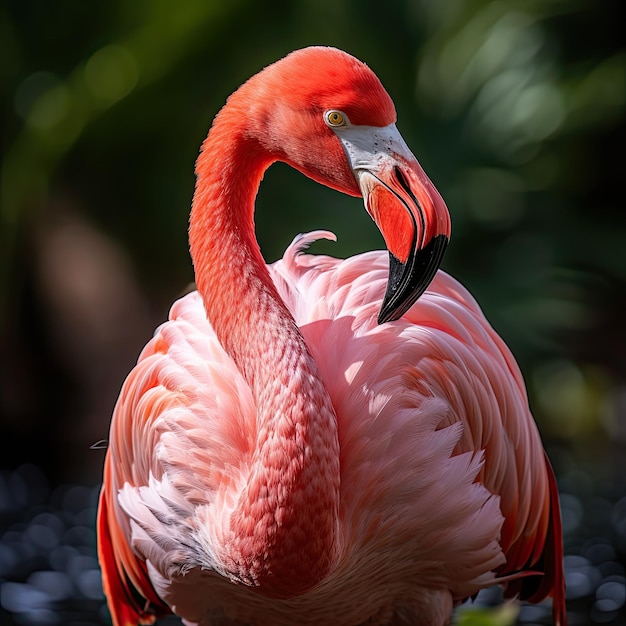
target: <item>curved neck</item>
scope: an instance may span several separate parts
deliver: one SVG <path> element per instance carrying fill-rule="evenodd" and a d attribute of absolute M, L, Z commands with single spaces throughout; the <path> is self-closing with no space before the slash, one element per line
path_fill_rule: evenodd
<path fill-rule="evenodd" d="M 317 368 L 293 319 L 273 285 L 254 234 L 254 201 L 263 173 L 273 161 L 254 139 L 232 129 L 237 127 L 224 121 L 226 108 L 216 120 L 197 163 L 197 181 L 190 222 L 190 247 L 196 273 L 196 281 L 209 319 L 224 349 L 230 354 L 253 391 L 257 414 L 256 445 L 249 461 L 249 478 L 230 517 L 225 553 L 220 558 L 232 579 L 258 588 L 263 594 L 281 597 L 296 595 L 315 585 L 328 571 L 334 559 L 339 496 L 339 453 L 336 418 L 328 393 L 321 381 Z"/>

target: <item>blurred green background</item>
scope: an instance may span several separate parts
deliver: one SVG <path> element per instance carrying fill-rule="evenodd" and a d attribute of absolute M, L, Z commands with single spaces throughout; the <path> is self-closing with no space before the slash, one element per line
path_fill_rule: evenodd
<path fill-rule="evenodd" d="M 452 216 L 453 234 L 443 266 L 473 292 L 496 329 L 511 347 L 525 375 L 534 412 L 561 479 L 572 494 L 581 488 L 572 473 L 583 467 L 589 480 L 582 497 L 610 487 L 613 501 L 620 501 L 626 437 L 626 216 L 623 198 L 624 156 L 625 53 L 619 23 L 619 3 L 545 0 L 396 0 L 383 3 L 368 0 L 182 1 L 147 0 L 83 3 L 72 0 L 20 2 L 14 0 L 0 4 L 0 85 L 2 100 L 0 250 L 0 467 L 9 470 L 28 462 L 40 467 L 51 485 L 63 483 L 97 484 L 104 453 L 89 446 L 105 437 L 118 389 L 155 326 L 166 318 L 169 305 L 193 279 L 185 234 L 194 181 L 193 167 L 200 143 L 226 97 L 253 73 L 292 50 L 312 44 L 336 45 L 367 62 L 395 100 L 402 134 L 446 200 Z M 382 239 L 358 200 L 325 189 L 279 163 L 267 173 L 258 199 L 257 231 L 266 259 L 275 261 L 296 233 L 319 228 L 334 230 L 339 242 L 314 248 L 341 257 L 382 246 Z M 623 561 L 624 537 L 615 552 Z"/>

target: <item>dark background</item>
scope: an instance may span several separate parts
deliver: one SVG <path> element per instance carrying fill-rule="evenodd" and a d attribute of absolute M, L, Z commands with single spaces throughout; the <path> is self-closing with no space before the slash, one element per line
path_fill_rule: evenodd
<path fill-rule="evenodd" d="M 105 620 L 94 549 L 93 516 L 104 451 L 89 446 L 107 437 L 109 418 L 121 383 L 156 325 L 165 319 L 170 304 L 193 279 L 185 235 L 198 147 L 225 98 L 250 75 L 293 49 L 312 44 L 336 45 L 366 61 L 376 72 L 396 102 L 401 133 L 449 204 L 454 234 L 442 267 L 468 286 L 517 357 L 526 378 L 533 410 L 559 477 L 565 528 L 570 607 L 576 623 L 624 623 L 624 564 L 626 557 L 626 374 L 626 218 L 624 210 L 624 148 L 625 60 L 618 2 L 443 0 L 373 2 L 360 0 L 245 1 L 25 2 L 14 0 L 0 4 L 1 175 L 0 234 L 0 624 L 95 623 Z M 265 176 L 257 204 L 257 233 L 267 260 L 276 260 L 296 233 L 324 227 L 338 234 L 338 243 L 317 245 L 314 250 L 344 256 L 381 246 L 383 241 L 359 202 L 323 188 L 280 164 Z M 464 623 L 508 624 L 516 617 L 492 612 L 488 615 L 463 614 Z M 540 623 L 546 612 L 523 608 L 520 623 Z"/>

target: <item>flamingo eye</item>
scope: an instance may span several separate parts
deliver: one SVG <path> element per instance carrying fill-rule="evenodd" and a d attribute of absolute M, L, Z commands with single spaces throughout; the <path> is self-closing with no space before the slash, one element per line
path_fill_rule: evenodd
<path fill-rule="evenodd" d="M 324 119 L 328 126 L 333 127 L 338 127 L 346 125 L 347 121 L 347 117 L 341 111 L 335 110 L 330 110 L 324 113 Z"/>

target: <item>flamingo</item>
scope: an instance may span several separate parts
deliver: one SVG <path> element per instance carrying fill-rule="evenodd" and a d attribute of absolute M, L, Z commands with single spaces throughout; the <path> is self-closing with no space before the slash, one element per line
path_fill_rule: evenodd
<path fill-rule="evenodd" d="M 150 624 L 171 611 L 188 624 L 400 624 L 445 625 L 455 606 L 487 586 L 503 584 L 505 595 L 538 602 L 552 596 L 554 623 L 566 625 L 561 524 L 556 482 L 529 409 L 524 383 L 515 360 L 466 289 L 438 268 L 451 231 L 447 206 L 399 134 L 393 102 L 374 73 L 356 58 L 331 47 L 311 47 L 292 53 L 258 73 L 236 91 L 216 117 L 198 158 L 189 236 L 198 289 L 174 303 L 168 320 L 157 329 L 124 383 L 113 414 L 98 513 L 98 550 L 106 596 L 115 626 Z M 265 170 L 275 161 L 284 161 L 315 181 L 364 200 L 365 207 L 381 231 L 389 252 L 369 252 L 344 260 L 305 253 L 312 241 L 335 236 L 325 230 L 297 236 L 278 262 L 266 266 L 254 234 L 254 200 Z"/>

